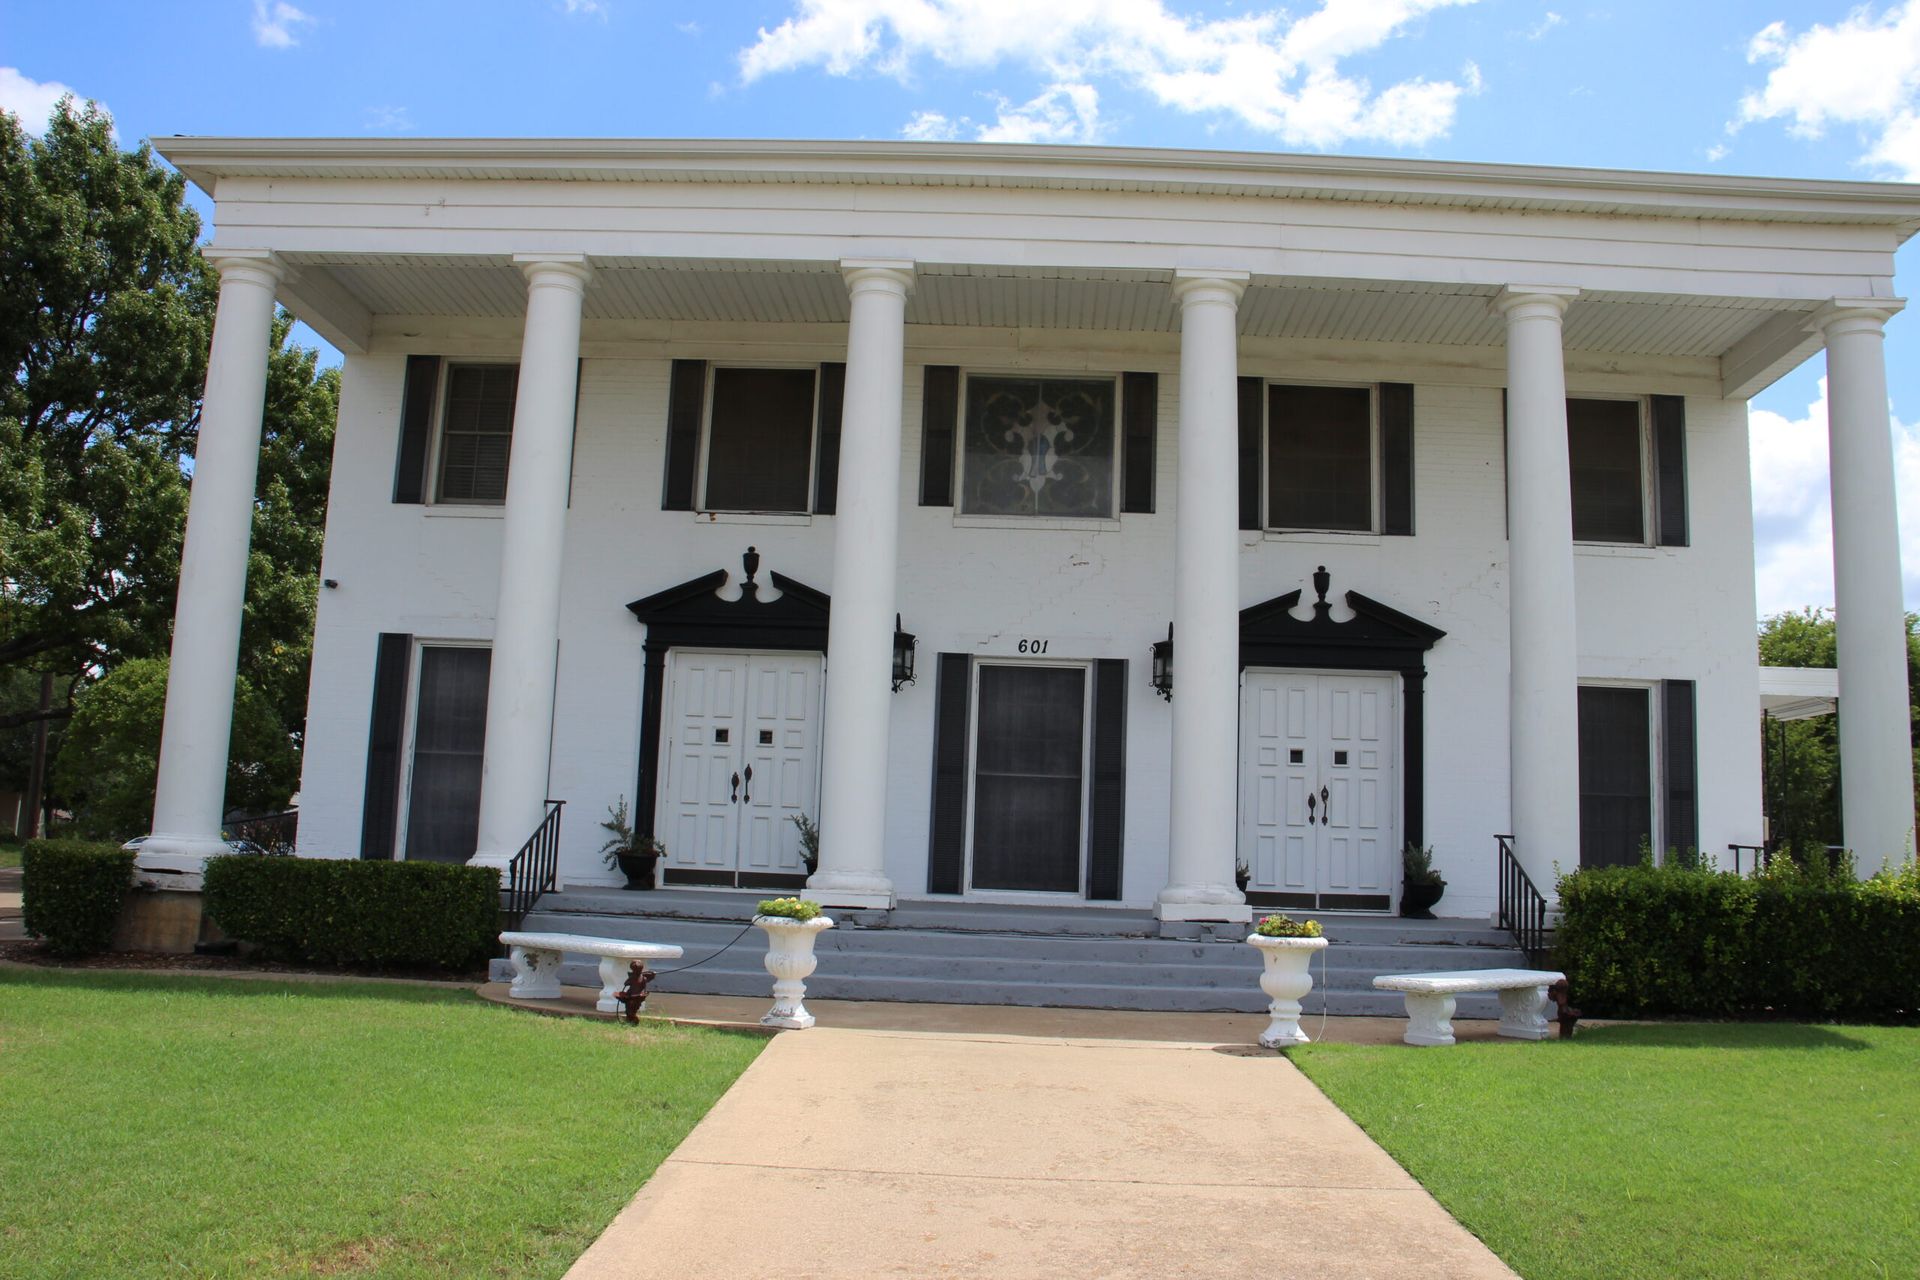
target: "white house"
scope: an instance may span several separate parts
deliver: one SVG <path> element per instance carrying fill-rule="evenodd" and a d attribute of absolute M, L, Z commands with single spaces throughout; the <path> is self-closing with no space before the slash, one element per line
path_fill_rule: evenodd
<path fill-rule="evenodd" d="M 1441 914 L 1485 917 L 1496 901 L 1496 835 L 1550 894 L 1554 868 L 1634 858 L 1641 842 L 1716 850 L 1761 839 L 1760 730 L 1746 400 L 1825 346 L 1828 358 L 1848 840 L 1868 863 L 1908 846 L 1912 815 L 1901 588 L 1881 329 L 1896 311 L 1893 252 L 1920 224 L 1920 187 L 1266 154 L 951 144 L 170 138 L 158 149 L 213 198 L 221 288 L 182 579 L 149 873 L 193 872 L 216 843 L 270 314 L 277 298 L 346 353 L 311 689 L 299 845 L 306 855 L 507 862 L 562 800 L 561 881 L 612 885 L 595 822 L 620 799 L 666 844 L 665 886 L 800 887 L 795 814 L 819 817 L 822 855 L 807 894 L 844 907 L 938 898 L 1153 907 L 1164 921 L 1246 920 L 1251 905 L 1391 911 L 1405 843 L 1431 845 L 1450 886 Z M 894 689 L 896 630 L 916 636 L 914 681 Z M 1171 676 L 1156 683 L 1156 647 L 1171 638 Z"/>

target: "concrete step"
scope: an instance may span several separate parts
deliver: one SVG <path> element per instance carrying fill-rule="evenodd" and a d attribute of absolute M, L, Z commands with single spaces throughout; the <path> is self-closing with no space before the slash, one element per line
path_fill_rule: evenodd
<path fill-rule="evenodd" d="M 1185 1011 L 1262 1010 L 1266 999 L 1257 986 L 1262 962 L 1255 951 L 1237 943 L 1180 941 L 1115 933 L 1110 919 L 1101 933 L 1062 936 L 965 928 L 836 928 L 817 937 L 818 970 L 807 983 L 817 998 Z M 725 902 L 687 900 L 693 915 L 600 914 L 586 909 L 613 895 L 549 895 L 527 919 L 525 928 L 667 943 L 685 948 L 683 960 L 660 965 L 657 989 L 668 992 L 761 996 L 771 988 L 763 963 L 765 943 L 740 914 L 717 916 Z M 1421 943 L 1392 941 L 1408 935 L 1388 921 L 1367 921 L 1344 942 L 1338 934 L 1313 965 L 1314 991 L 1306 1003 L 1310 1013 L 1398 1015 L 1404 1009 L 1399 995 L 1373 991 L 1371 981 L 1378 974 L 1513 966 L 1524 962 L 1512 945 L 1477 945 L 1485 929 L 1410 931 Z M 564 982 L 597 985 L 596 966 L 577 956 L 562 968 Z M 1460 1017 L 1497 1017 L 1497 999 L 1491 995 L 1462 998 Z M 1436 935 L 1473 937 L 1477 944 L 1424 941 Z M 655 901 L 680 895 L 643 895 Z"/>

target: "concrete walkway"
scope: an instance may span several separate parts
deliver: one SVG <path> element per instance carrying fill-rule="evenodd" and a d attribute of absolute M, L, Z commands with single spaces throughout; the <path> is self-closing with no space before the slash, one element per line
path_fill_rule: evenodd
<path fill-rule="evenodd" d="M 19 868 L 0 868 L 0 941 L 22 940 L 27 937 L 22 918 L 22 874 Z"/>
<path fill-rule="evenodd" d="M 975 1277 L 1305 1275 L 1320 1277 L 1509 1277 L 1513 1274 L 1282 1057 L 1247 1045 L 1149 1037 L 1118 1039 L 968 1029 L 950 1024 L 945 1030 L 816 1029 L 777 1036 L 567 1275 L 573 1280 L 637 1277 Z"/>

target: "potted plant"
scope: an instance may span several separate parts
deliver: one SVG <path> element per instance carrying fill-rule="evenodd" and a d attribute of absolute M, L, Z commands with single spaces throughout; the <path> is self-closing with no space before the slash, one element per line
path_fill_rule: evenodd
<path fill-rule="evenodd" d="M 1446 881 L 1432 866 L 1432 846 L 1423 848 L 1410 841 L 1403 850 L 1403 883 L 1400 908 L 1400 913 L 1404 918 L 1433 919 L 1432 907 L 1444 896 Z"/>
<path fill-rule="evenodd" d="M 1250 884 L 1251 874 L 1248 864 L 1240 860 L 1236 860 L 1235 871 L 1235 877 L 1236 885 L 1240 892 L 1244 894 Z"/>
<path fill-rule="evenodd" d="M 816 1019 L 804 1008 L 805 980 L 818 965 L 814 952 L 815 940 L 820 931 L 834 927 L 832 919 L 822 914 L 818 902 L 790 897 L 760 901 L 753 923 L 767 933 L 769 946 L 764 965 L 774 978 L 774 1007 L 759 1020 L 764 1025 L 788 1029 L 805 1029 L 814 1025 Z"/>
<path fill-rule="evenodd" d="M 1301 1000 L 1311 991 L 1312 981 L 1309 965 L 1315 953 L 1324 950 L 1328 944 L 1318 921 L 1295 922 L 1283 914 L 1264 917 L 1245 941 L 1263 954 L 1264 968 L 1259 984 L 1269 999 L 1270 1026 L 1258 1037 L 1262 1047 L 1277 1048 L 1287 1044 L 1308 1042 L 1309 1038 L 1300 1028 Z"/>
<path fill-rule="evenodd" d="M 817 826 L 806 813 L 791 815 L 790 820 L 799 833 L 799 850 L 806 874 L 810 878 L 817 870 L 819 843 L 819 832 Z"/>
<path fill-rule="evenodd" d="M 664 845 L 654 837 L 636 833 L 631 826 L 627 804 L 622 796 L 615 806 L 609 806 L 609 819 L 598 824 L 611 835 L 600 850 L 607 866 L 618 868 L 626 878 L 628 890 L 650 890 L 655 887 L 657 863 L 666 851 Z"/>

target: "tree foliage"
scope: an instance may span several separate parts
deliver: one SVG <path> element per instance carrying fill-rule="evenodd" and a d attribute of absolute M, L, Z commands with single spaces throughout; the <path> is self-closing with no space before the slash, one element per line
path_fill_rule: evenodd
<path fill-rule="evenodd" d="M 87 684 L 124 662 L 167 655 L 209 342 L 217 303 L 217 275 L 198 250 L 199 218 L 184 202 L 185 180 L 159 163 L 145 144 L 124 152 L 112 139 L 110 119 L 95 106 L 62 101 L 39 139 L 0 111 L 0 358 L 13 375 L 0 383 L 0 690 L 0 732 L 31 721 L 39 671 L 58 676 L 57 716 L 65 716 Z M 290 345 L 291 318 L 282 313 L 273 326 L 240 670 L 297 740 L 303 725 L 312 622 L 338 389 L 337 370 L 319 370 L 315 351 Z"/>
<path fill-rule="evenodd" d="M 126 662 L 81 692 L 53 770 L 53 783 L 75 808 L 78 827 L 83 835 L 124 839 L 146 831 L 152 811 L 158 754 L 165 704 L 168 664 L 165 659 L 145 658 Z M 258 812 L 281 808 L 298 784 L 298 755 L 272 704 L 243 675 L 236 680 L 225 809 Z"/>
<path fill-rule="evenodd" d="M 1807 852 L 1842 841 L 1841 808 L 1842 763 L 1838 751 L 1838 716 L 1820 716 L 1804 720 L 1767 723 L 1763 747 L 1765 783 L 1774 840 L 1782 847 Z M 1774 615 L 1761 621 L 1758 640 L 1761 665 L 1793 667 L 1837 667 L 1837 630 L 1834 616 L 1829 610 L 1808 608 Z M 1920 744 L 1920 708 L 1913 705 L 1916 692 L 1920 692 L 1920 614 L 1906 617 L 1911 741 Z"/>

